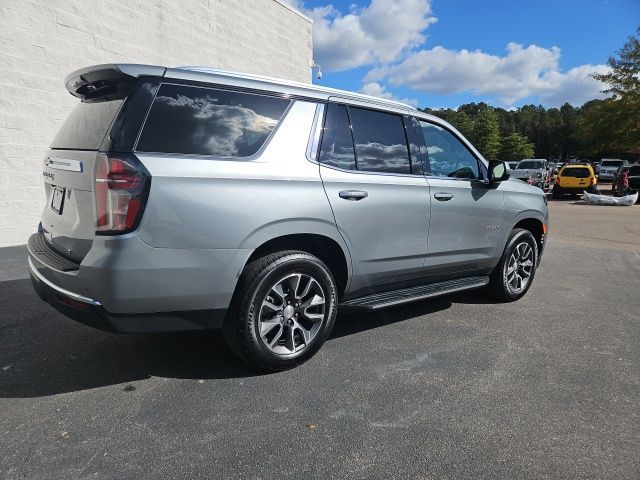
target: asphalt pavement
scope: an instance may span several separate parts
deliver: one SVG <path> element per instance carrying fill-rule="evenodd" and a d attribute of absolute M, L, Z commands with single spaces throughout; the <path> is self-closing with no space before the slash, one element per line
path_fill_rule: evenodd
<path fill-rule="evenodd" d="M 496 304 L 477 293 L 465 293 L 391 309 L 373 315 L 339 316 L 332 337 L 312 360 L 294 370 L 270 375 L 256 375 L 230 355 L 217 334 L 170 334 L 117 336 L 90 329 L 65 318 L 38 300 L 24 274 L 24 250 L 18 247 L 0 253 L 0 479 L 141 478 L 283 479 L 572 478 L 640 479 L 640 207 L 599 207 L 568 200 L 551 203 L 551 231 L 544 257 L 530 292 L 517 303 Z"/>

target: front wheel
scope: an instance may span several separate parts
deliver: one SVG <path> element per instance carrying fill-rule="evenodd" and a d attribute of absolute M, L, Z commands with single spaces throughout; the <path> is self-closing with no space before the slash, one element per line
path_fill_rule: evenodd
<path fill-rule="evenodd" d="M 500 261 L 491 274 L 488 288 L 491 295 L 498 300 L 506 302 L 514 301 L 524 296 L 530 287 L 536 271 L 538 259 L 538 246 L 533 234 L 528 230 L 517 228 L 512 231 Z"/>
<path fill-rule="evenodd" d="M 315 354 L 331 333 L 337 313 L 337 291 L 335 281 L 328 267 L 317 257 L 302 251 L 282 251 L 267 255 L 248 264 L 242 273 L 223 328 L 225 339 L 233 352 L 253 367 L 265 371 L 279 371 L 293 367 L 305 361 Z"/>

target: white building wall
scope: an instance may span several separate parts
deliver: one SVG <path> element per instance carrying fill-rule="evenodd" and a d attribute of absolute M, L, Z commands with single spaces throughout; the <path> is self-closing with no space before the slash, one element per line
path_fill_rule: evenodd
<path fill-rule="evenodd" d="M 25 243 L 29 234 L 35 231 L 44 202 L 42 179 L 42 161 L 44 152 L 61 123 L 76 101 L 64 88 L 63 78 L 73 70 L 94 64 L 119 62 L 155 64 L 164 66 L 203 65 L 306 82 L 311 80 L 309 62 L 312 57 L 311 20 L 278 0 L 43 0 L 0 0 L 0 247 Z"/>

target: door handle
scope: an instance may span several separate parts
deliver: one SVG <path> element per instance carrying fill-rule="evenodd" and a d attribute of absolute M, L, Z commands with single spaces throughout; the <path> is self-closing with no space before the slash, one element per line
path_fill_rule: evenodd
<path fill-rule="evenodd" d="M 366 191 L 354 190 L 345 190 L 339 192 L 339 197 L 347 200 L 354 201 L 358 201 L 368 197 L 368 193 Z"/>
<path fill-rule="evenodd" d="M 439 192 L 434 194 L 434 198 L 440 201 L 448 201 L 454 198 L 454 194 L 450 193 L 443 192 Z"/>

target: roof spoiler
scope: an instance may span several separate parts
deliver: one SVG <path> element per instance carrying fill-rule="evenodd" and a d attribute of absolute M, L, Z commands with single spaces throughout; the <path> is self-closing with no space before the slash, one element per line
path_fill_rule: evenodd
<path fill-rule="evenodd" d="M 162 77 L 166 71 L 166 67 L 132 64 L 104 64 L 84 68 L 73 72 L 65 78 L 65 87 L 72 95 L 86 102 L 95 101 L 104 101 L 124 98 L 127 94 L 132 83 L 138 78 L 144 76 L 153 76 Z"/>

